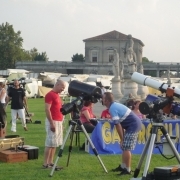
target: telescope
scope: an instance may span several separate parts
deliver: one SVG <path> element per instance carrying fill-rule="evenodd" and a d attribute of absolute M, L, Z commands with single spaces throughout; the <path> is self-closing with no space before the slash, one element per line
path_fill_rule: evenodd
<path fill-rule="evenodd" d="M 94 103 L 98 102 L 98 99 L 102 98 L 101 91 L 101 89 L 99 87 L 88 84 L 75 80 L 74 80 L 69 84 L 68 91 L 69 95 L 78 98 L 76 99 L 70 103 L 65 104 L 60 110 L 61 111 L 63 115 L 65 115 L 76 109 L 81 107 L 83 100 L 88 101 L 92 101 L 90 102 Z"/>
<path fill-rule="evenodd" d="M 139 84 L 146 86 L 148 86 L 161 91 L 162 93 L 166 93 L 168 89 L 172 89 L 174 91 L 172 96 L 174 96 L 180 98 L 180 89 L 172 87 L 171 87 L 167 84 L 163 82 L 159 81 L 156 79 L 151 78 L 137 72 L 134 72 L 131 77 L 132 80 Z"/>
<path fill-rule="evenodd" d="M 155 118 L 160 109 L 162 109 L 164 114 L 165 113 L 168 114 L 173 113 L 171 114 L 180 116 L 180 104 L 176 102 L 173 102 L 173 96 L 180 98 L 180 89 L 172 87 L 171 87 L 163 82 L 159 81 L 156 79 L 151 78 L 139 73 L 135 72 L 134 72 L 131 77 L 132 80 L 137 83 L 142 85 L 151 87 L 160 91 L 163 93 L 166 93 L 166 96 L 162 96 L 150 95 L 147 96 L 144 102 L 140 103 L 139 108 L 139 109 L 141 113 L 146 115 L 149 114 L 151 118 L 152 117 Z"/>

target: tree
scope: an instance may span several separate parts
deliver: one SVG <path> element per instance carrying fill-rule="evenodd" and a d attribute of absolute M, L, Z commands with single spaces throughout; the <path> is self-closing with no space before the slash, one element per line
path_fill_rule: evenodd
<path fill-rule="evenodd" d="M 144 70 L 144 74 L 147 75 L 154 77 L 156 77 L 156 71 L 146 70 Z M 143 57 L 142 59 L 142 63 L 154 63 L 154 62 L 149 60 L 147 57 Z"/>
<path fill-rule="evenodd" d="M 30 55 L 30 59 L 33 61 L 48 61 L 49 57 L 48 59 L 46 52 L 39 53 L 37 49 L 37 48 L 34 47 L 34 48 L 29 51 L 28 54 Z"/>
<path fill-rule="evenodd" d="M 73 62 L 84 62 L 85 60 L 85 56 L 84 58 L 83 54 L 81 54 L 75 53 L 77 54 L 73 55 L 72 59 L 71 57 L 72 61 Z"/>
<path fill-rule="evenodd" d="M 42 52 L 41 55 L 39 52 L 36 57 L 35 55 L 34 61 L 48 61 L 47 55 L 46 52 Z"/>
<path fill-rule="evenodd" d="M 15 66 L 15 62 L 21 58 L 22 58 L 23 52 L 22 46 L 23 40 L 21 36 L 20 37 L 21 33 L 20 31 L 16 32 L 14 31 L 13 26 L 6 22 L 5 24 L 0 25 L 0 65 L 1 69 L 14 68 Z"/>
<path fill-rule="evenodd" d="M 143 57 L 142 59 L 142 63 L 153 63 L 153 61 L 150 61 L 147 57 Z"/>
<path fill-rule="evenodd" d="M 37 55 L 38 57 L 38 52 L 37 48 L 34 47 L 34 48 L 29 51 L 30 57 L 31 55 L 31 60 L 34 61 L 36 57 Z"/>
<path fill-rule="evenodd" d="M 48 60 L 46 52 L 39 53 L 37 49 L 38 48 L 34 48 L 29 51 L 24 49 L 23 49 L 22 45 L 23 43 L 23 39 L 21 36 L 21 32 L 19 31 L 15 32 L 13 28 L 13 26 L 6 22 L 5 24 L 0 25 L 0 68 L 3 69 L 11 68 L 15 68 L 15 63 L 18 61 L 46 61 Z"/>
<path fill-rule="evenodd" d="M 20 56 L 16 58 L 19 59 L 16 61 L 31 61 L 31 57 L 29 53 L 29 51 L 22 49 L 19 55 Z"/>

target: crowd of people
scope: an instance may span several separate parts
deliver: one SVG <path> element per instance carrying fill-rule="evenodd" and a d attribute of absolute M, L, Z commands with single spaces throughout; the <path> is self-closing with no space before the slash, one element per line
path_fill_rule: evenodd
<path fill-rule="evenodd" d="M 143 119 L 146 119 L 146 116 L 141 113 L 139 109 L 140 100 L 135 99 L 131 97 L 125 105 L 120 103 L 115 102 L 112 92 L 107 92 L 103 86 L 101 87 L 102 93 L 102 105 L 106 107 L 104 109 L 101 113 L 100 118 L 109 120 L 113 120 L 115 126 L 118 134 L 120 138 L 120 147 L 122 150 L 122 158 L 121 163 L 117 167 L 111 170 L 115 172 L 119 171 L 121 175 L 131 174 L 131 152 L 135 147 L 137 139 L 138 133 L 141 129 L 141 124 Z M 42 165 L 44 169 L 53 167 L 54 163 L 53 163 L 55 154 L 56 152 L 56 148 L 62 145 L 63 139 L 63 127 L 62 125 L 64 117 L 60 110 L 63 106 L 63 102 L 59 95 L 65 88 L 66 84 L 63 80 L 57 80 L 52 90 L 46 94 L 45 98 L 45 109 L 46 117 L 45 124 L 46 134 L 44 154 L 44 161 Z M 17 116 L 21 119 L 24 130 L 27 131 L 26 121 L 25 116 L 25 108 L 28 109 L 25 92 L 23 88 L 21 88 L 18 80 L 14 80 L 14 86 L 8 89 L 7 91 L 4 84 L 0 82 L 0 111 L 4 110 L 3 111 L 5 116 L 6 105 L 11 101 L 11 118 L 12 122 L 11 131 L 16 133 L 16 122 Z M 97 123 L 98 122 L 93 120 L 96 116 L 93 111 L 93 103 L 89 100 L 84 100 L 82 108 L 80 110 L 79 116 L 82 123 L 87 132 L 88 133 L 92 133 Z M 64 167 L 60 167 L 56 166 L 54 170 L 60 170 Z"/>

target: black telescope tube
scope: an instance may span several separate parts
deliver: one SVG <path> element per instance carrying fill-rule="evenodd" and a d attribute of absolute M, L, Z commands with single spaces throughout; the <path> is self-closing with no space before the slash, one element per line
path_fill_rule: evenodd
<path fill-rule="evenodd" d="M 74 97 L 85 96 L 95 96 L 96 98 L 96 95 L 98 99 L 99 97 L 97 96 L 101 95 L 101 89 L 99 87 L 88 84 L 75 80 L 73 80 L 69 85 L 68 91 L 69 95 Z"/>

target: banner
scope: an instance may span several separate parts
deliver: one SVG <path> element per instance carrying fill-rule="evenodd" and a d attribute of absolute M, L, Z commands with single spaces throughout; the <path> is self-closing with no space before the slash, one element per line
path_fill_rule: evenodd
<path fill-rule="evenodd" d="M 113 121 L 99 121 L 91 135 L 91 139 L 99 154 L 121 154 L 122 152 L 121 148 L 120 147 L 120 139 Z M 141 154 L 145 144 L 147 140 L 150 135 L 150 132 L 152 125 L 149 121 L 143 121 L 142 124 L 142 130 L 139 132 L 136 146 L 134 150 L 131 152 L 134 154 Z M 163 124 L 165 128 L 170 136 L 174 136 L 176 137 L 175 141 L 175 145 L 177 148 L 178 152 L 180 152 L 179 142 L 180 134 L 180 120 L 164 120 Z M 156 138 L 155 147 L 157 142 L 158 147 L 162 150 L 162 140 L 163 136 L 162 131 L 158 130 Z M 158 149 L 154 147 L 153 152 L 153 154 L 157 154 L 160 153 Z M 90 149 L 87 151 L 91 154 L 94 154 L 91 147 L 87 148 Z"/>

